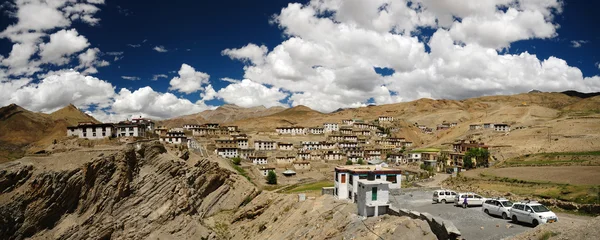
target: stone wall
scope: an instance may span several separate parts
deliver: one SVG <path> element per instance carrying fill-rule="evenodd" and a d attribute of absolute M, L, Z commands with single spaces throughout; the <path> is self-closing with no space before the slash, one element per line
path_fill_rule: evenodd
<path fill-rule="evenodd" d="M 407 209 L 399 209 L 390 206 L 388 210 L 388 214 L 398 216 L 406 216 L 410 217 L 414 219 L 420 219 L 426 221 L 429 225 L 432 231 L 437 237 L 439 239 L 458 239 L 461 235 L 460 231 L 456 228 L 452 222 L 436 217 L 435 217 L 428 213 L 422 213 L 415 211 L 411 211 Z"/>

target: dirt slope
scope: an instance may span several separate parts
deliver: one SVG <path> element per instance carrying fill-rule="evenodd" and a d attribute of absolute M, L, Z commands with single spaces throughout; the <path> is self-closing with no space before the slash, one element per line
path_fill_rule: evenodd
<path fill-rule="evenodd" d="M 286 109 L 282 107 L 274 107 L 268 108 L 261 106 L 249 108 L 245 108 L 230 104 L 225 104 L 214 110 L 208 110 L 198 113 L 160 121 L 159 125 L 162 125 L 168 127 L 179 127 L 185 124 L 201 124 L 209 122 L 222 124 L 245 119 L 265 116 L 277 113 Z"/>

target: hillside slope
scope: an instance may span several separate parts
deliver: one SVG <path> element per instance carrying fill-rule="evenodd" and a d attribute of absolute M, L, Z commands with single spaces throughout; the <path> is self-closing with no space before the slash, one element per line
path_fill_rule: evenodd
<path fill-rule="evenodd" d="M 0 162 L 18 158 L 24 154 L 28 148 L 38 149 L 52 143 L 54 139 L 59 139 L 66 138 L 66 127 L 75 125 L 79 122 L 100 122 L 92 117 L 82 112 L 72 105 L 69 105 L 51 114 L 37 113 L 29 111 L 15 104 L 0 108 Z"/>
<path fill-rule="evenodd" d="M 199 113 L 177 117 L 175 118 L 160 121 L 159 124 L 167 127 L 179 127 L 185 124 L 201 124 L 210 122 L 213 123 L 218 123 L 222 124 L 245 119 L 265 116 L 275 114 L 286 109 L 282 107 L 273 107 L 267 108 L 263 106 L 248 108 L 244 108 L 231 104 L 225 104 L 213 110 L 207 110 Z"/>

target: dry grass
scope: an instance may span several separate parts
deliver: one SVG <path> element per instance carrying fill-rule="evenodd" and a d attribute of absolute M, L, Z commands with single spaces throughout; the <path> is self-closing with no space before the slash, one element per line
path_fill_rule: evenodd
<path fill-rule="evenodd" d="M 580 185 L 600 185 L 600 166 L 570 166 L 566 167 L 518 167 L 489 169 L 485 169 L 484 174 L 502 178 L 511 178 L 529 181 L 558 183 Z"/>

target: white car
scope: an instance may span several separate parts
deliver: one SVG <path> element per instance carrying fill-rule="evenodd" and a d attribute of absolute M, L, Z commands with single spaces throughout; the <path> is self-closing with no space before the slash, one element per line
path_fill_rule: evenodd
<path fill-rule="evenodd" d="M 447 190 L 438 190 L 434 191 L 432 199 L 433 203 L 441 203 L 439 202 L 446 204 L 444 203 L 454 202 L 457 193 L 455 191 Z"/>
<path fill-rule="evenodd" d="M 543 205 L 534 201 L 527 201 L 529 202 L 514 203 L 510 211 L 511 218 L 514 223 L 523 222 L 532 224 L 534 226 L 544 223 L 550 223 L 557 222 L 558 218 L 555 213 L 551 211 Z"/>
<path fill-rule="evenodd" d="M 491 215 L 495 215 L 500 216 L 504 219 L 508 219 L 510 215 L 510 209 L 512 208 L 513 204 L 512 202 L 506 199 L 505 199 L 493 198 L 495 199 L 491 199 L 485 200 L 482 206 L 482 209 L 486 214 Z"/>
<path fill-rule="evenodd" d="M 483 197 L 477 194 L 470 192 L 466 193 L 459 193 L 456 195 L 454 204 L 457 206 L 462 206 L 464 202 L 464 199 L 467 198 L 467 206 L 481 206 L 486 199 Z"/>

